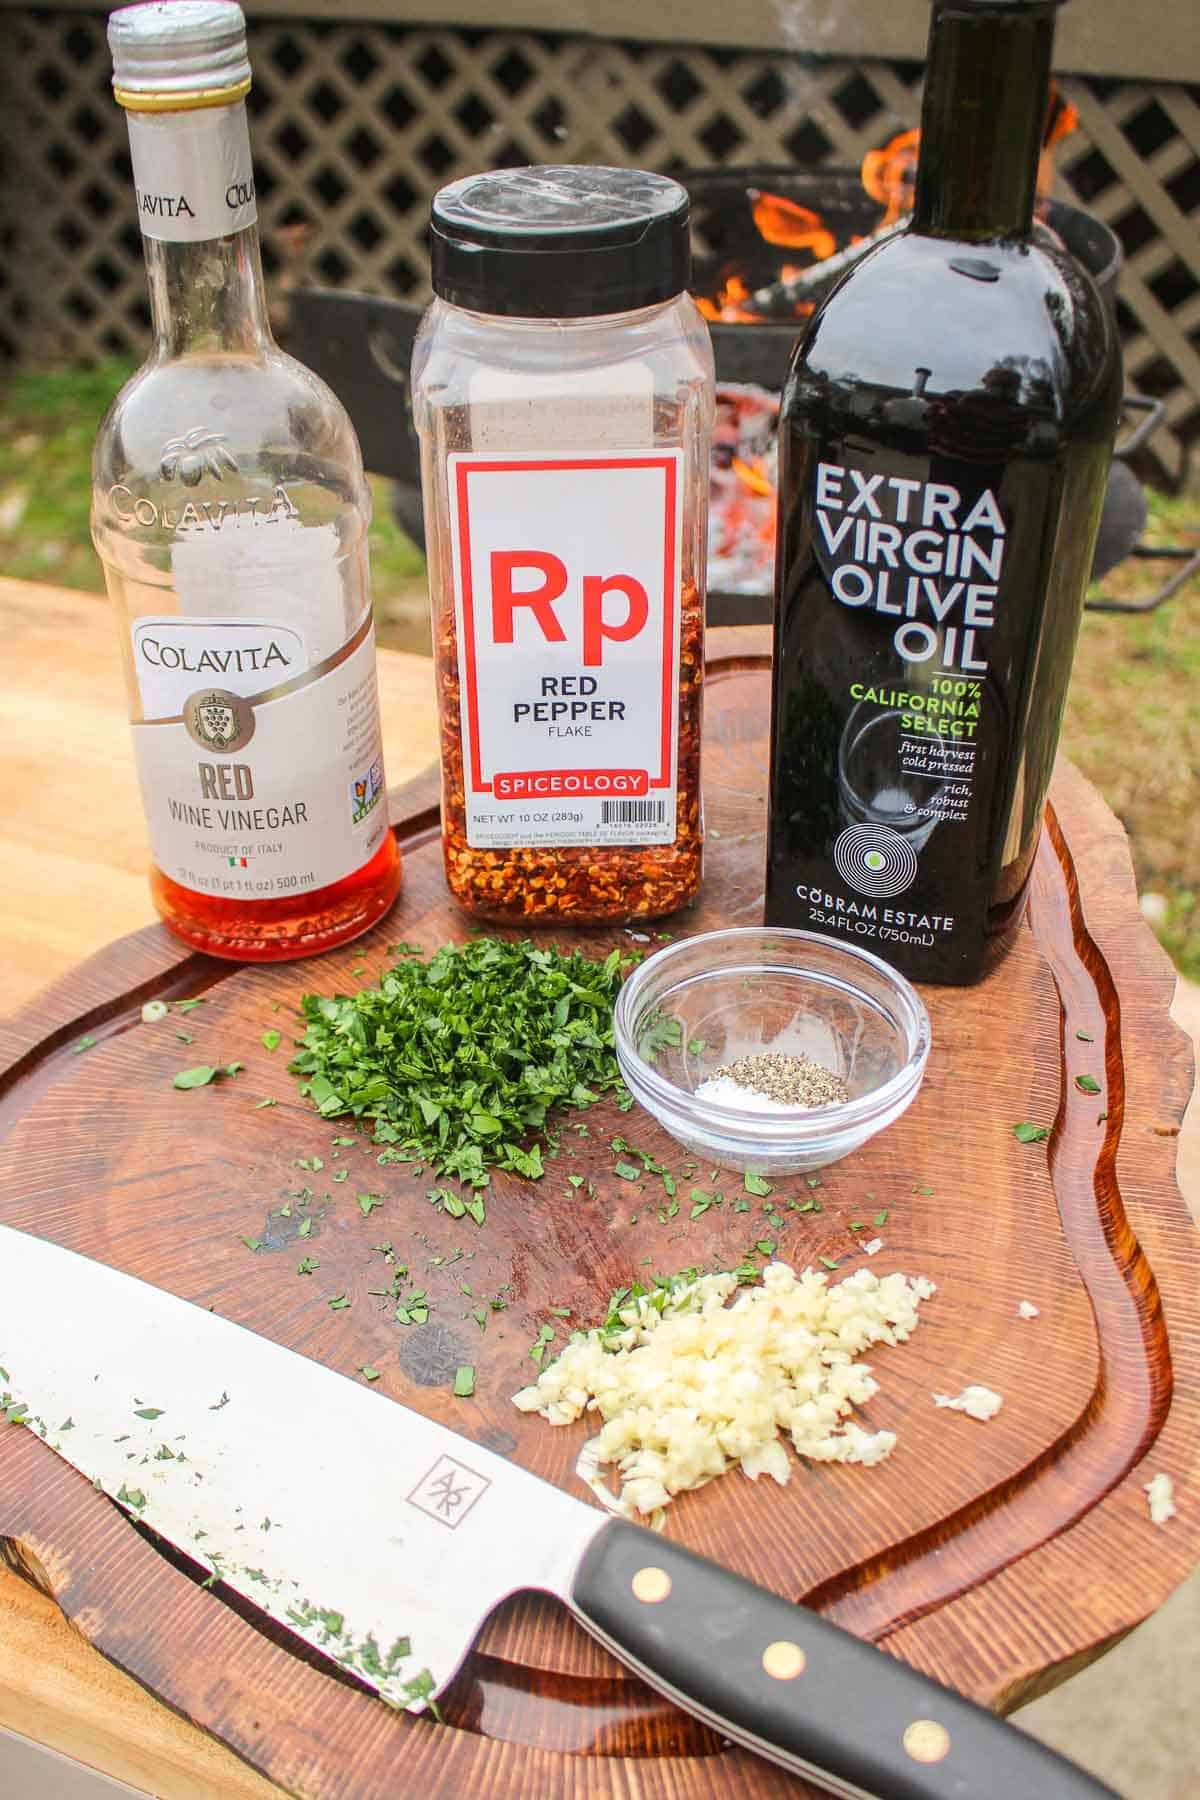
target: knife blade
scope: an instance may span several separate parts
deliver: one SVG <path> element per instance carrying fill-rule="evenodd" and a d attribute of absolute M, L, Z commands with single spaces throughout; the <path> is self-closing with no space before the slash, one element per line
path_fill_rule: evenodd
<path fill-rule="evenodd" d="M 0 1225 L 0 1375 L 7 1409 L 106 1494 L 245 1598 L 399 1705 L 418 1712 L 449 1685 L 488 1613 L 511 1592 L 538 1588 L 562 1599 L 582 1625 L 653 1686 L 740 1744 L 843 1795 L 908 1800 L 1086 1800 L 1112 1791 L 1004 1721 L 826 1621 L 644 1528 L 604 1514 L 423 1415 L 191 1303 L 42 1239 Z"/>

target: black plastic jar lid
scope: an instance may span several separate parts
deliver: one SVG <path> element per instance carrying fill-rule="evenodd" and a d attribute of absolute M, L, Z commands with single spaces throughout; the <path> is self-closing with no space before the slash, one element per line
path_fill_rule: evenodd
<path fill-rule="evenodd" d="M 434 198 L 431 217 L 432 288 L 454 305 L 489 314 L 535 318 L 582 317 L 624 312 L 665 301 L 685 291 L 690 277 L 689 196 L 681 184 L 658 174 L 622 168 L 553 165 L 501 170 L 462 178 L 441 189 Z"/>

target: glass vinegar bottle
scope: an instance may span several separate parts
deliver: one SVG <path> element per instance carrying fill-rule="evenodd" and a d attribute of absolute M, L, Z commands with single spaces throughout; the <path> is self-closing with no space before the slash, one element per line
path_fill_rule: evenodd
<path fill-rule="evenodd" d="M 93 539 L 118 613 L 139 775 L 151 841 L 153 899 L 167 927 L 197 949 L 238 960 L 273 961 L 307 955 L 358 936 L 386 912 L 399 889 L 399 854 L 387 822 L 367 555 L 370 498 L 352 425 L 333 393 L 273 342 L 266 310 L 244 100 L 249 81 L 242 10 L 227 0 L 179 0 L 179 4 L 123 8 L 110 19 L 117 97 L 127 110 L 155 338 L 152 356 L 121 391 L 100 428 L 94 452 Z"/>

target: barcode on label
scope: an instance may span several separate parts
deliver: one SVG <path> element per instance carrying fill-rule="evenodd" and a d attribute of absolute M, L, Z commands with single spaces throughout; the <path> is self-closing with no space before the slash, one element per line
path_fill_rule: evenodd
<path fill-rule="evenodd" d="M 667 816 L 667 806 L 664 800 L 637 800 L 603 801 L 601 807 L 601 824 L 664 824 Z"/>

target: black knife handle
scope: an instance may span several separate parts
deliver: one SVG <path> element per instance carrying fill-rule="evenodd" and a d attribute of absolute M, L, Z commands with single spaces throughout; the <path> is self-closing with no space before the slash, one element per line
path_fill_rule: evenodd
<path fill-rule="evenodd" d="M 819 1617 L 637 1525 L 614 1519 L 600 1529 L 580 1562 L 569 1600 L 580 1621 L 626 1663 L 687 1710 L 783 1767 L 842 1792 L 895 1800 L 1114 1800 L 1113 1791 L 1012 1725 Z"/>

